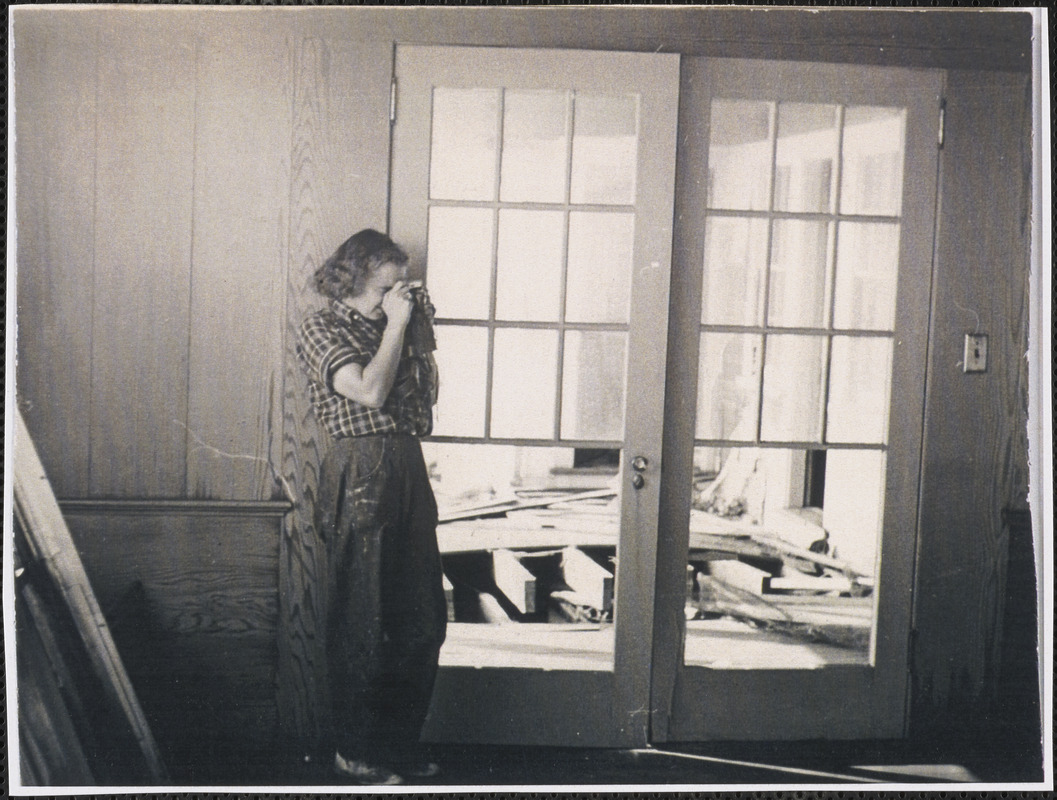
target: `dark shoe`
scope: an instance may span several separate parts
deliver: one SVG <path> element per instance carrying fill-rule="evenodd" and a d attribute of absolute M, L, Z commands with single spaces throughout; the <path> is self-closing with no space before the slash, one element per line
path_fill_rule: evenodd
<path fill-rule="evenodd" d="M 339 754 L 335 752 L 334 763 L 334 770 L 338 775 L 351 780 L 361 785 L 397 785 L 405 783 L 401 776 L 382 766 L 370 764 L 361 761 L 346 759 Z"/>

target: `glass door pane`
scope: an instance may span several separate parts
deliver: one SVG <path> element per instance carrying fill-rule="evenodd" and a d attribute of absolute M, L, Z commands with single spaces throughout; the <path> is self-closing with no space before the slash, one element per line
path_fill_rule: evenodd
<path fill-rule="evenodd" d="M 757 436 L 760 372 L 763 344 L 762 337 L 757 334 L 706 332 L 700 338 L 696 424 L 696 438 L 702 440 L 755 441 Z"/>
<path fill-rule="evenodd" d="M 600 322 L 627 323 L 630 309 L 630 292 L 634 239 L 635 215 L 626 213 L 572 211 L 569 216 L 568 271 L 566 287 L 565 319 L 569 322 Z"/>
<path fill-rule="evenodd" d="M 494 214 L 490 209 L 435 206 L 429 212 L 428 250 L 431 256 L 430 269 L 430 296 L 436 307 L 445 309 L 447 315 L 454 318 L 488 319 L 490 302 L 492 252 L 494 235 Z"/>
<path fill-rule="evenodd" d="M 568 188 L 566 178 L 568 159 L 569 93 L 552 91 L 505 91 L 504 95 L 501 200 L 508 202 L 563 202 Z"/>
<path fill-rule="evenodd" d="M 831 210 L 834 196 L 833 186 L 836 175 L 837 148 L 840 128 L 840 108 L 834 105 L 781 102 L 779 108 L 776 153 L 773 169 L 775 176 L 774 209 L 782 211 L 824 213 Z"/>
<path fill-rule="evenodd" d="M 834 303 L 834 327 L 840 329 L 879 330 L 892 330 L 894 323 L 900 231 L 898 223 L 866 222 L 841 222 L 838 227 L 840 246 L 836 266 L 836 285 Z"/>
<path fill-rule="evenodd" d="M 491 436 L 500 439 L 546 439 L 553 437 L 558 341 L 557 331 L 503 328 L 495 331 L 492 366 Z"/>
<path fill-rule="evenodd" d="M 439 374 L 444 375 L 444 390 L 438 393 L 438 402 L 434 412 L 434 434 L 450 436 L 483 436 L 485 431 L 488 377 L 488 332 L 487 328 L 452 325 L 438 325 L 435 330 L 438 346 L 436 357 Z"/>
<path fill-rule="evenodd" d="M 718 209 L 767 210 L 770 206 L 776 104 L 772 102 L 748 100 L 715 98 L 710 121 L 710 142 L 707 178 L 707 207 Z"/>
<path fill-rule="evenodd" d="M 497 263 L 496 317 L 505 320 L 532 321 L 558 321 L 562 291 L 561 281 L 563 272 L 565 215 L 559 210 L 529 210 L 501 208 L 499 215 L 499 233 Z"/>
<path fill-rule="evenodd" d="M 772 237 L 769 273 L 768 324 L 777 327 L 824 327 L 828 317 L 829 281 L 832 246 L 832 227 L 828 222 L 782 219 L 772 222 Z"/>
<path fill-rule="evenodd" d="M 625 392 L 626 333 L 614 331 L 581 331 L 571 330 L 566 332 L 564 345 L 561 435 L 563 439 L 609 440 L 614 441 L 623 439 Z"/>
<path fill-rule="evenodd" d="M 570 198 L 573 203 L 586 204 L 631 205 L 635 200 L 637 182 L 637 154 L 639 142 L 639 97 L 634 94 L 602 95 L 579 91 L 575 101 L 575 127 L 573 141 L 572 174 Z"/>
<path fill-rule="evenodd" d="M 764 279 L 767 261 L 768 225 L 766 219 L 710 216 L 705 225 L 706 268 L 704 272 L 701 322 L 717 325 L 726 324 L 746 326 L 758 325 L 762 322 L 764 295 Z"/>
<path fill-rule="evenodd" d="M 687 580 L 685 664 L 720 669 L 810 669 L 835 664 L 869 664 L 877 546 L 880 536 L 884 453 L 876 451 L 836 451 L 740 446 L 695 448 Z"/>
<path fill-rule="evenodd" d="M 430 196 L 434 198 L 449 198 L 483 200 L 491 197 L 494 189 L 497 139 L 497 111 L 500 98 L 498 92 L 492 89 L 438 88 L 433 95 L 433 119 L 430 168 Z"/>

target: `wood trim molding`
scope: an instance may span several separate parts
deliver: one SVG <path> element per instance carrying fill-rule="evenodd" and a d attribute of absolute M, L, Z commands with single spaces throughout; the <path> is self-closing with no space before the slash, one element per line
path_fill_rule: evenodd
<path fill-rule="evenodd" d="M 289 501 L 247 501 L 225 500 L 161 499 L 111 499 L 65 498 L 59 500 L 59 506 L 64 514 L 156 515 L 203 516 L 283 516 L 295 507 Z"/>

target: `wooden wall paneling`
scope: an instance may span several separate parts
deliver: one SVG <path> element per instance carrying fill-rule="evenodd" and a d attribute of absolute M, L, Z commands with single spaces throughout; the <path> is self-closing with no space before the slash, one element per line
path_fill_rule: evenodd
<path fill-rule="evenodd" d="M 88 490 L 88 474 L 94 236 L 97 31 L 61 24 L 50 18 L 16 16 L 14 29 L 15 135 L 15 238 L 17 282 L 17 355 L 16 400 L 36 441 L 56 494 L 63 496 L 83 496 Z"/>
<path fill-rule="evenodd" d="M 1003 754 L 1006 762 L 1012 765 L 1024 764 L 1020 776 L 1011 780 L 1043 780 L 1043 732 L 1045 724 L 1041 696 L 1040 645 L 1039 626 L 1044 617 L 1039 606 L 1037 593 L 1038 577 L 1032 531 L 1032 514 L 1025 509 L 1004 513 L 1004 521 L 1008 531 L 1009 547 L 999 661 L 998 686 L 991 711 L 994 750 Z"/>
<path fill-rule="evenodd" d="M 176 18 L 145 20 L 138 15 L 114 17 L 114 23 L 101 29 L 99 76 L 95 262 L 90 448 L 90 493 L 95 496 L 142 497 L 183 497 L 186 486 L 185 434 L 188 373 L 188 297 L 190 278 L 194 95 L 194 37 L 180 34 Z"/>
<path fill-rule="evenodd" d="M 937 730 L 979 733 L 994 684 L 1000 644 L 1008 540 L 1002 517 L 1004 509 L 1024 507 L 1027 485 L 1026 411 L 1027 407 L 1027 288 L 1029 265 L 1030 98 L 1025 75 L 952 71 L 949 75 L 937 258 L 938 264 L 931 338 L 915 619 L 916 643 L 913 659 L 912 733 L 926 737 Z M 990 346 L 988 372 L 965 375 L 961 365 L 965 333 L 987 332 Z"/>
<path fill-rule="evenodd" d="M 303 318 L 322 303 L 311 284 L 313 272 L 348 236 L 363 227 L 385 228 L 389 147 L 388 109 L 392 51 L 390 42 L 353 45 L 341 40 L 308 37 L 298 43 L 295 51 L 290 206 L 290 258 L 287 272 L 283 406 L 283 475 L 297 496 L 295 510 L 285 519 L 280 554 L 279 709 L 284 732 L 311 747 L 319 732 L 319 702 L 323 689 L 320 588 L 325 564 L 315 536 L 313 520 L 319 465 L 326 447 L 325 433 L 317 427 L 307 395 L 307 382 L 295 355 L 296 332 Z"/>
<path fill-rule="evenodd" d="M 627 50 L 645 52 L 680 52 L 686 55 L 842 62 L 896 66 L 1031 72 L 1032 19 L 1028 9 L 836 9 L 832 14 L 806 8 L 643 7 L 614 10 L 586 6 L 548 9 L 543 13 L 533 8 L 385 7 L 332 8 L 196 8 L 194 13 L 214 27 L 236 17 L 241 25 L 248 19 L 275 27 L 285 26 L 334 41 L 355 42 L 401 41 L 413 43 Z M 107 25 L 115 11 L 106 7 L 75 9 L 80 25 Z M 135 8 L 137 16 L 168 14 L 169 18 L 186 10 Z"/>
<path fill-rule="evenodd" d="M 201 30 L 197 50 L 194 150 L 194 212 L 190 312 L 189 392 L 186 427 L 189 496 L 197 498 L 262 499 L 281 497 L 280 470 L 283 301 L 287 252 L 290 159 L 291 53 L 285 34 L 225 25 Z"/>
<path fill-rule="evenodd" d="M 114 613 L 139 614 L 140 623 L 114 633 L 175 778 L 186 777 L 186 771 L 233 755 L 260 752 L 274 746 L 277 718 L 275 701 L 277 616 L 278 612 L 277 573 L 279 514 L 192 514 L 78 510 L 66 513 L 74 539 L 103 607 Z M 121 609 L 140 584 L 144 609 Z"/>
<path fill-rule="evenodd" d="M 672 7 L 613 9 L 583 6 L 572 8 L 492 8 L 426 7 L 337 9 L 320 7 L 298 19 L 305 28 L 326 36 L 354 41 L 393 41 L 419 44 L 565 48 L 665 52 L 721 57 L 840 62 L 890 66 L 1031 71 L 1032 19 L 1027 9 L 977 10 L 841 9 L 825 14 L 813 9 L 768 8 Z"/>

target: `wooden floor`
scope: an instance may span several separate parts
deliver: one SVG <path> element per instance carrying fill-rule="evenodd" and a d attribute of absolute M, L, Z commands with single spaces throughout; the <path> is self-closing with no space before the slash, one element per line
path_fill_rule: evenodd
<path fill-rule="evenodd" d="M 441 652 L 441 664 L 445 666 L 512 667 L 542 669 L 613 670 L 613 626 L 581 624 L 497 624 L 449 623 L 447 638 Z M 734 619 L 688 621 L 684 664 L 725 669 L 812 669 L 835 664 L 868 664 L 868 651 L 808 642 L 780 633 L 760 630 Z"/>
<path fill-rule="evenodd" d="M 805 642 L 784 634 L 756 629 L 742 622 L 726 619 L 688 621 L 684 664 L 719 669 L 813 669 L 836 664 L 867 664 L 869 655 L 867 651 L 840 647 L 821 643 Z"/>
<path fill-rule="evenodd" d="M 722 786 L 784 788 L 818 786 L 833 789 L 842 786 L 858 790 L 913 784 L 949 785 L 958 788 L 1042 780 L 1041 754 L 1005 751 L 1000 742 L 969 749 L 932 742 L 914 745 L 903 742 L 809 742 L 801 743 L 724 743 L 685 745 L 673 744 L 633 750 L 538 747 L 435 745 L 433 756 L 443 769 L 439 776 L 407 786 L 446 787 L 445 792 L 459 787 L 470 793 L 494 787 L 535 789 L 593 787 L 601 788 L 712 789 Z M 346 785 L 324 764 L 274 757 L 258 764 L 197 764 L 186 786 L 273 789 L 318 787 L 323 791 L 341 791 Z"/>
<path fill-rule="evenodd" d="M 442 666 L 515 667 L 542 669 L 568 669 L 598 671 L 607 671 L 613 668 L 613 625 L 545 624 L 495 624 L 449 623 L 447 637 L 441 651 L 440 662 Z"/>

